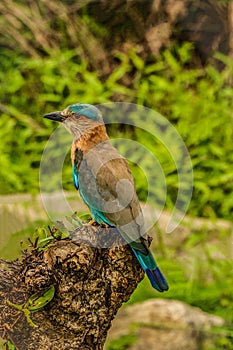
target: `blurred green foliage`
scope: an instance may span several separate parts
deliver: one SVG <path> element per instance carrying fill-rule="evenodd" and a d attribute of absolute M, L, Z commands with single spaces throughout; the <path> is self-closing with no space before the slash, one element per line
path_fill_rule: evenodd
<path fill-rule="evenodd" d="M 113 340 L 111 341 L 107 348 L 107 350 L 126 350 L 130 348 L 130 346 L 136 343 L 137 339 L 136 335 L 132 334 L 125 335 L 118 338 L 119 339 Z"/>
<path fill-rule="evenodd" d="M 227 242 L 231 243 L 231 232 L 223 230 L 215 233 L 191 228 L 191 232 L 186 241 L 181 247 L 163 246 L 163 240 L 156 248 L 156 255 L 158 263 L 162 270 L 165 274 L 169 283 L 169 292 L 163 293 L 162 297 L 168 299 L 176 299 L 200 308 L 207 312 L 223 317 L 227 323 L 222 327 L 216 328 L 209 331 L 215 342 L 215 347 L 210 349 L 219 350 L 221 349 L 232 350 L 233 338 L 233 297 L 232 293 L 233 277 L 232 273 L 233 267 L 233 260 L 227 257 Z M 136 290 L 127 304 L 131 304 L 143 301 L 150 298 L 160 297 L 160 295 L 155 295 L 154 291 L 150 288 L 150 284 L 147 278 L 145 278 L 138 286 Z M 210 348 L 203 347 L 206 350 Z"/>
<path fill-rule="evenodd" d="M 0 102 L 1 117 L 0 122 L 1 152 L 0 193 L 31 192 L 38 192 L 38 169 L 45 144 L 56 125 L 41 118 L 44 113 L 59 109 L 76 102 L 99 104 L 111 101 L 129 102 L 144 105 L 157 111 L 168 119 L 176 128 L 184 140 L 192 159 L 194 174 L 194 193 L 189 212 L 194 215 L 231 218 L 233 203 L 233 172 L 232 168 L 233 156 L 233 129 L 232 125 L 233 95 L 232 79 L 233 73 L 233 64 L 231 60 L 219 54 L 215 58 L 224 62 L 225 68 L 220 72 L 212 66 L 196 69 L 191 68 L 189 63 L 192 55 L 192 45 L 188 43 L 181 46 L 174 45 L 171 50 L 166 50 L 157 57 L 144 62 L 133 49 L 127 55 L 119 52 L 115 54 L 118 63 L 114 71 L 104 79 L 97 72 L 89 71 L 87 65 L 74 50 L 59 51 L 53 50 L 45 57 L 24 57 L 8 50 L 1 50 L 0 55 L 2 69 L 0 73 L 1 88 L 0 93 Z M 176 198 L 178 183 L 176 166 L 163 146 L 153 136 L 138 128 L 128 130 L 128 136 L 142 144 L 153 152 L 162 166 L 168 190 L 166 206 L 172 207 Z M 73 189 L 72 185 L 69 160 L 68 155 L 63 170 L 63 181 L 65 189 Z M 144 179 L 139 171 L 134 171 L 138 186 L 140 199 L 145 199 L 147 190 Z M 125 131 L 115 127 L 108 127 L 111 137 L 125 137 Z M 143 157 L 140 164 L 142 168 L 148 160 Z M 160 196 L 158 188 L 156 195 Z"/>

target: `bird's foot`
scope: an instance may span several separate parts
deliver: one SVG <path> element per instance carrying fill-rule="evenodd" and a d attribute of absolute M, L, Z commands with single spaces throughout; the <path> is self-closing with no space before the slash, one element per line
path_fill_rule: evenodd
<path fill-rule="evenodd" d="M 92 219 L 87 223 L 86 224 L 86 225 L 91 226 L 96 226 L 99 224 L 95 221 L 97 220 Z"/>
<path fill-rule="evenodd" d="M 102 222 L 101 221 L 100 226 L 106 229 L 110 227 L 107 223 Z"/>

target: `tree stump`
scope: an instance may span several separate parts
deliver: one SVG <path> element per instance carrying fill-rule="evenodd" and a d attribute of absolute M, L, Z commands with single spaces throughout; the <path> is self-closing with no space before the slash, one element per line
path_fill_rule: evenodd
<path fill-rule="evenodd" d="M 122 241 L 115 229 L 98 226 L 84 225 L 74 231 L 71 238 L 57 240 L 43 250 L 34 247 L 30 252 L 23 252 L 21 261 L 7 262 L 1 260 L 0 271 L 0 336 L 15 345 L 16 349 L 23 350 L 66 350 L 102 350 L 112 320 L 123 302 L 127 301 L 139 282 L 143 279 L 144 273 L 128 245 L 122 245 Z M 30 319 L 34 322 L 30 324 L 22 311 L 18 310 L 11 304 L 24 305 L 33 293 L 38 292 L 42 293 L 52 285 L 56 288 L 54 297 L 47 305 L 35 312 L 30 312 Z"/>

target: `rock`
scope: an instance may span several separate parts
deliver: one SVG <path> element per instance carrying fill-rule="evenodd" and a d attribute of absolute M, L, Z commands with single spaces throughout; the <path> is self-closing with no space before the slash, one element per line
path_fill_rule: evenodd
<path fill-rule="evenodd" d="M 191 306 L 179 301 L 173 300 L 152 299 L 139 304 L 135 304 L 121 309 L 114 320 L 107 339 L 107 345 L 110 340 L 119 338 L 122 336 L 134 333 L 138 340 L 127 349 L 129 350 L 142 350 L 146 349 L 151 350 L 194 350 L 201 349 L 204 344 L 212 342 L 207 331 L 214 326 L 221 326 L 225 323 L 222 318 L 203 312 L 201 309 Z"/>

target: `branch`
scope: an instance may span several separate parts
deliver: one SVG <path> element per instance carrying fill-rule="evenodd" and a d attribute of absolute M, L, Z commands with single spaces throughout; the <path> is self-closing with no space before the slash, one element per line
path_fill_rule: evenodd
<path fill-rule="evenodd" d="M 45 350 L 65 349 L 94 350 L 102 350 L 103 346 L 112 321 L 123 302 L 127 301 L 137 285 L 142 279 L 144 274 L 141 268 L 128 245 L 122 245 L 121 239 L 115 229 L 98 226 L 84 225 L 74 231 L 72 239 L 57 240 L 43 251 L 34 247 L 30 253 L 24 252 L 21 261 L 7 262 L 1 260 L 0 271 L 0 336 L 15 345 L 17 349 L 28 350 L 32 349 Z M 43 294 L 50 286 L 55 286 L 55 296 L 47 305 L 34 312 L 28 312 L 28 318 L 23 310 L 34 293 Z M 11 303 L 21 306 L 16 308 Z"/>

